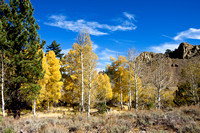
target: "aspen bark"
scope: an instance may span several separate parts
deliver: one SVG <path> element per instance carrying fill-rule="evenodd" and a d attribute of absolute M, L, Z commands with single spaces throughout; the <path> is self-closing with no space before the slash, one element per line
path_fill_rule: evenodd
<path fill-rule="evenodd" d="M 121 75 L 120 77 L 120 84 L 121 96 L 121 110 L 123 110 L 123 97 L 121 84 Z"/>
<path fill-rule="evenodd" d="M 83 64 L 83 54 L 81 50 L 81 83 L 82 87 L 81 98 L 81 114 L 83 114 L 84 106 L 84 84 L 83 71 L 84 67 Z"/>
<path fill-rule="evenodd" d="M 158 101 L 158 108 L 160 111 L 160 90 L 162 89 L 158 88 L 158 96 L 157 99 L 158 97 L 157 103 Z"/>
<path fill-rule="evenodd" d="M 34 116 L 36 116 L 36 100 L 34 100 L 34 104 L 33 111 Z"/>
<path fill-rule="evenodd" d="M 135 108 L 137 111 L 138 107 L 138 94 L 137 81 L 137 75 L 135 73 Z"/>
<path fill-rule="evenodd" d="M 90 116 L 90 97 L 92 84 L 91 83 L 91 74 L 92 72 L 90 70 L 89 81 L 89 88 L 88 101 L 88 119 Z M 91 66 L 90 67 L 91 69 Z"/>
<path fill-rule="evenodd" d="M 129 107 L 129 109 L 130 111 L 132 106 L 131 103 L 132 99 L 131 98 L 131 91 L 130 78 L 131 78 L 130 73 L 130 63 L 129 66 L 129 105 L 128 103 Z"/>
<path fill-rule="evenodd" d="M 4 68 L 3 55 L 1 55 L 2 57 L 2 83 L 1 88 L 2 88 L 1 92 L 2 96 L 2 112 L 4 118 L 5 116 L 5 110 L 4 106 L 5 108 L 4 95 Z"/>

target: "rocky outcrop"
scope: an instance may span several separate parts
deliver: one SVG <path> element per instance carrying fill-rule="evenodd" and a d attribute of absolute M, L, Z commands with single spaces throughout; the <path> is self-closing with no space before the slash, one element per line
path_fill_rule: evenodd
<path fill-rule="evenodd" d="M 156 53 L 150 52 L 142 52 L 138 57 L 137 59 L 140 61 L 145 62 L 150 62 L 152 59 L 153 58 L 156 56 Z"/>
<path fill-rule="evenodd" d="M 160 53 L 157 54 L 152 52 L 143 52 L 137 57 L 137 61 L 143 62 L 150 63 L 154 60 L 156 59 L 156 60 L 161 58 L 165 58 L 166 56 L 164 54 Z"/>
<path fill-rule="evenodd" d="M 174 51 L 170 53 L 169 52 L 169 57 L 171 58 L 186 59 L 190 59 L 190 58 L 200 54 L 200 44 L 199 46 L 195 45 L 194 46 L 190 44 L 184 42 L 180 44 L 178 48 L 179 49 L 177 49 Z"/>
<path fill-rule="evenodd" d="M 169 51 L 169 52 L 164 54 L 160 53 L 157 54 L 152 52 L 143 52 L 137 57 L 137 61 L 139 61 L 144 64 L 141 65 L 143 71 L 143 75 L 142 80 L 147 83 L 150 82 L 151 82 L 152 78 L 153 72 L 155 69 L 157 64 L 159 64 L 159 62 L 162 58 L 163 59 L 167 62 L 165 62 L 166 68 L 168 72 L 171 76 L 173 82 L 170 85 L 173 87 L 175 87 L 179 81 L 183 80 L 181 76 L 182 69 L 186 69 L 184 68 L 191 62 L 196 62 L 200 61 L 200 44 L 199 46 L 186 43 L 181 43 L 177 49 L 173 51 Z"/>

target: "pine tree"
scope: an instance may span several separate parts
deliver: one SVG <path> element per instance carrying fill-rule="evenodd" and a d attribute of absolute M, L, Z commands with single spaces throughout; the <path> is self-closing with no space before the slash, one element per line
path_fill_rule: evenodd
<path fill-rule="evenodd" d="M 64 54 L 60 52 L 63 50 L 61 49 L 60 44 L 56 44 L 58 43 L 54 40 L 51 44 L 52 45 L 48 45 L 46 49 L 47 49 L 46 52 L 53 51 L 54 51 L 54 52 L 56 56 L 57 57 L 61 60 Z"/>
<path fill-rule="evenodd" d="M 40 45 L 40 39 L 37 32 L 39 28 L 33 16 L 33 8 L 31 4 L 30 0 L 10 0 L 9 7 L 5 10 L 3 12 L 7 20 L 7 28 L 6 26 L 7 32 L 7 41 L 10 41 L 10 46 L 9 46 L 11 50 L 9 55 L 10 65 L 11 66 L 9 71 L 12 72 L 11 78 L 9 79 L 10 81 L 8 92 L 10 95 L 10 101 L 9 110 L 14 114 L 14 118 L 19 118 L 22 106 L 21 105 L 22 102 L 29 99 L 34 99 L 39 93 L 41 87 L 36 82 L 43 76 L 42 69 L 42 52 L 37 53 L 39 49 L 43 47 L 43 45 Z"/>
<path fill-rule="evenodd" d="M 9 46 L 9 43 L 7 41 L 5 29 L 3 27 L 3 21 L 5 25 L 6 24 L 5 21 L 5 17 L 3 17 L 3 13 L 0 17 L 0 55 L 1 59 L 0 57 L 1 63 L 1 88 L 2 104 L 2 113 L 4 118 L 5 116 L 5 107 L 4 94 L 5 74 L 5 59 L 6 61 L 5 56 L 7 55 L 5 55 Z M 4 8 L 3 7 L 3 3 L 1 3 L 2 5 L 1 4 L 0 9 Z M 1 13 L 4 11 L 0 10 Z"/>

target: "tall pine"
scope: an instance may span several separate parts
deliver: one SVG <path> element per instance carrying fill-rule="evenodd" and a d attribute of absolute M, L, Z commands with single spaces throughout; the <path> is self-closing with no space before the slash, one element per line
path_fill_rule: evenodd
<path fill-rule="evenodd" d="M 6 76 L 9 76 L 5 74 L 7 69 L 5 68 L 7 60 L 5 59 L 7 58 L 5 58 L 9 48 L 9 42 L 7 40 L 7 36 L 5 26 L 6 28 L 7 23 L 6 18 L 3 13 L 3 9 L 4 11 L 7 7 L 8 8 L 7 4 L 4 3 L 4 0 L 3 0 L 1 1 L 0 2 L 0 64 L 1 64 L 0 68 L 1 72 L 0 71 L 1 79 L 0 81 L 1 85 L 1 93 L 2 109 L 2 113 L 4 117 L 5 115 L 5 103 L 4 98 L 5 84 Z"/>
<path fill-rule="evenodd" d="M 59 60 L 61 60 L 64 54 L 60 52 L 63 50 L 61 49 L 60 44 L 56 44 L 58 43 L 54 40 L 51 44 L 52 45 L 48 45 L 46 49 L 47 49 L 46 52 L 53 51 L 54 51 L 54 52 L 56 56 L 57 57 L 61 59 Z"/>
<path fill-rule="evenodd" d="M 13 113 L 14 118 L 19 118 L 22 107 L 22 103 L 29 99 L 33 100 L 38 94 L 41 88 L 36 82 L 43 76 L 42 69 L 42 51 L 38 52 L 43 45 L 40 45 L 40 39 L 37 32 L 39 28 L 33 16 L 33 12 L 34 10 L 31 4 L 30 0 L 10 0 L 9 4 L 9 8 L 3 11 L 4 15 L 7 20 L 7 40 L 10 41 L 10 48 L 11 48 L 9 57 L 10 63 L 9 65 L 11 66 L 9 71 L 12 73 L 10 79 L 8 92 L 10 95 L 9 107 L 9 111 Z"/>

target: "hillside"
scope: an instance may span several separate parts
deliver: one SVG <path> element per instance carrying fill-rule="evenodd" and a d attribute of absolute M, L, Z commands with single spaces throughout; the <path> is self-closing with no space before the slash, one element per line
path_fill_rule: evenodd
<path fill-rule="evenodd" d="M 184 81 L 183 80 L 181 77 L 181 73 L 184 68 L 191 62 L 194 63 L 199 61 L 200 59 L 200 44 L 199 46 L 195 45 L 192 45 L 184 42 L 179 45 L 178 49 L 176 49 L 173 51 L 169 51 L 164 54 L 160 53 L 147 52 L 143 52 L 138 56 L 137 60 L 142 62 L 143 63 L 142 68 L 143 66 L 143 74 L 142 78 L 146 84 L 147 83 L 150 82 L 151 78 L 152 80 L 152 73 L 155 67 L 156 63 L 158 63 L 160 59 L 161 60 L 165 60 L 165 64 L 167 71 L 168 71 L 172 81 L 170 85 L 172 87 L 176 87 L 178 82 Z"/>

